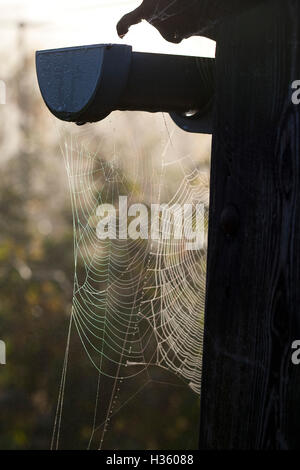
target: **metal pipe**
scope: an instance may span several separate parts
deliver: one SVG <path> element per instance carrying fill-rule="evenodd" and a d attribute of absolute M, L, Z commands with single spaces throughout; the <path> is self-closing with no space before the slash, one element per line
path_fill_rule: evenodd
<path fill-rule="evenodd" d="M 193 57 L 161 54 L 154 54 L 133 52 L 128 80 L 123 94 L 120 99 L 118 109 L 123 110 L 139 110 L 151 112 L 157 112 L 161 111 L 182 113 L 197 109 L 199 110 L 205 106 L 211 99 L 213 92 L 213 59 L 201 59 Z M 205 69 L 206 77 L 204 74 Z"/>
<path fill-rule="evenodd" d="M 104 118 L 114 110 L 138 110 L 152 112 L 164 111 L 182 114 L 191 110 L 200 111 L 207 108 L 212 99 L 214 91 L 214 59 L 134 52 L 130 46 L 118 45 L 93 45 L 42 51 L 36 52 L 36 64 L 38 80 L 42 96 L 46 104 L 52 113 L 60 119 L 81 124 L 88 122 L 95 122 Z"/>

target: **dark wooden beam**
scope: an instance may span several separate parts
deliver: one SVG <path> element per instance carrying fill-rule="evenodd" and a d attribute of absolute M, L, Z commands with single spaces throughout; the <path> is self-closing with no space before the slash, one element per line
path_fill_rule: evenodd
<path fill-rule="evenodd" d="M 224 22 L 219 32 L 216 63 L 216 103 L 211 176 L 211 197 L 206 318 L 201 411 L 200 444 L 201 449 L 300 449 L 300 366 L 296 367 L 291 362 L 291 343 L 300 336 L 300 109 L 291 103 L 291 83 L 300 78 L 300 3 L 292 0 L 270 0 L 248 12 Z"/>

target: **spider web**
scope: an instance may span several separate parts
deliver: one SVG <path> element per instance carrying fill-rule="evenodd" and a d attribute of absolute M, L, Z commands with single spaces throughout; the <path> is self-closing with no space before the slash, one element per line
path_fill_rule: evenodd
<path fill-rule="evenodd" d="M 72 337 L 76 337 L 81 349 L 97 376 L 95 390 L 90 397 L 94 402 L 87 442 L 87 448 L 104 448 L 106 436 L 111 424 L 111 420 L 149 384 L 165 384 L 169 386 L 188 388 L 195 394 L 200 395 L 204 318 L 206 259 L 206 243 L 196 251 L 187 249 L 188 237 L 177 240 L 164 236 L 164 232 L 170 229 L 170 212 L 177 206 L 202 204 L 205 208 L 205 241 L 207 234 L 208 220 L 209 186 L 208 169 L 203 162 L 195 162 L 190 154 L 184 155 L 173 142 L 175 128 L 171 134 L 164 115 L 158 131 L 146 149 L 137 147 L 135 138 L 131 136 L 128 147 L 124 146 L 126 137 L 124 132 L 116 139 L 117 128 L 124 128 L 119 121 L 114 129 L 110 121 L 109 131 L 114 145 L 110 148 L 102 135 L 91 139 L 90 126 L 76 133 L 63 133 L 61 146 L 68 178 L 73 216 L 75 273 L 72 306 L 67 343 L 51 448 L 60 448 L 68 388 L 66 384 L 72 356 Z M 158 240 L 144 239 L 112 239 L 100 240 L 96 235 L 97 217 L 97 207 L 102 204 L 118 204 L 119 196 L 128 196 L 128 205 L 141 202 L 146 205 L 168 203 L 167 209 L 159 213 L 160 236 Z M 177 225 L 176 217 L 171 223 Z M 139 128 L 136 121 L 133 126 Z"/>

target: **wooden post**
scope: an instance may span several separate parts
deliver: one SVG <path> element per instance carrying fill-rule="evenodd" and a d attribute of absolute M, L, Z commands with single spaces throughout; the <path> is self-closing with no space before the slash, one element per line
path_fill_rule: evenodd
<path fill-rule="evenodd" d="M 293 0 L 269 0 L 254 9 L 224 22 L 219 33 L 216 63 L 216 108 L 211 177 L 211 202 L 204 357 L 201 408 L 200 449 L 300 449 L 300 366 L 292 365 L 292 342 L 300 338 L 300 108 L 291 103 L 292 81 L 300 79 L 300 2 Z"/>

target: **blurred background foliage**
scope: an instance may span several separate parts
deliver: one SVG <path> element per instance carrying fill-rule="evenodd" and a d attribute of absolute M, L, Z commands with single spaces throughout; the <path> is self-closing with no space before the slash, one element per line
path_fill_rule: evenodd
<path fill-rule="evenodd" d="M 36 81 L 34 66 L 34 49 L 23 49 L 23 36 L 27 26 L 19 24 L 17 28 L 18 59 L 2 72 L 7 88 L 7 104 L 0 107 L 0 154 L 1 164 L 0 201 L 0 338 L 7 344 L 7 366 L 0 366 L 0 449 L 49 449 L 66 343 L 72 296 L 74 266 L 72 217 L 66 176 L 59 146 L 60 142 L 57 126 L 42 103 Z M 163 374 L 164 382 L 159 385 L 150 382 L 145 387 L 145 377 L 141 376 L 136 384 L 128 385 L 128 399 L 138 390 L 142 391 L 115 415 L 103 448 L 116 449 L 196 449 L 199 414 L 199 401 L 196 395 L 176 379 Z M 74 337 L 71 344 L 72 360 L 68 374 L 68 399 L 65 404 L 62 448 L 86 448 L 90 436 L 97 374 L 86 358 L 78 339 Z M 140 135 L 139 153 L 143 153 L 143 145 L 155 153 L 157 132 L 148 128 L 147 134 Z M 185 137 L 180 133 L 180 144 L 185 152 L 187 147 L 195 151 L 200 141 L 195 137 Z M 203 140 L 202 168 L 208 172 L 210 140 Z M 162 380 L 161 372 L 154 368 L 151 373 L 158 382 Z M 8 62 L 8 52 L 0 52 L 0 62 Z M 102 131 L 96 124 L 92 131 L 98 139 Z M 103 149 L 110 147 L 105 141 L 110 137 L 103 134 Z M 173 179 L 164 183 L 172 187 Z M 166 385 L 169 380 L 174 386 Z M 137 127 L 136 136 L 141 131 Z"/>

